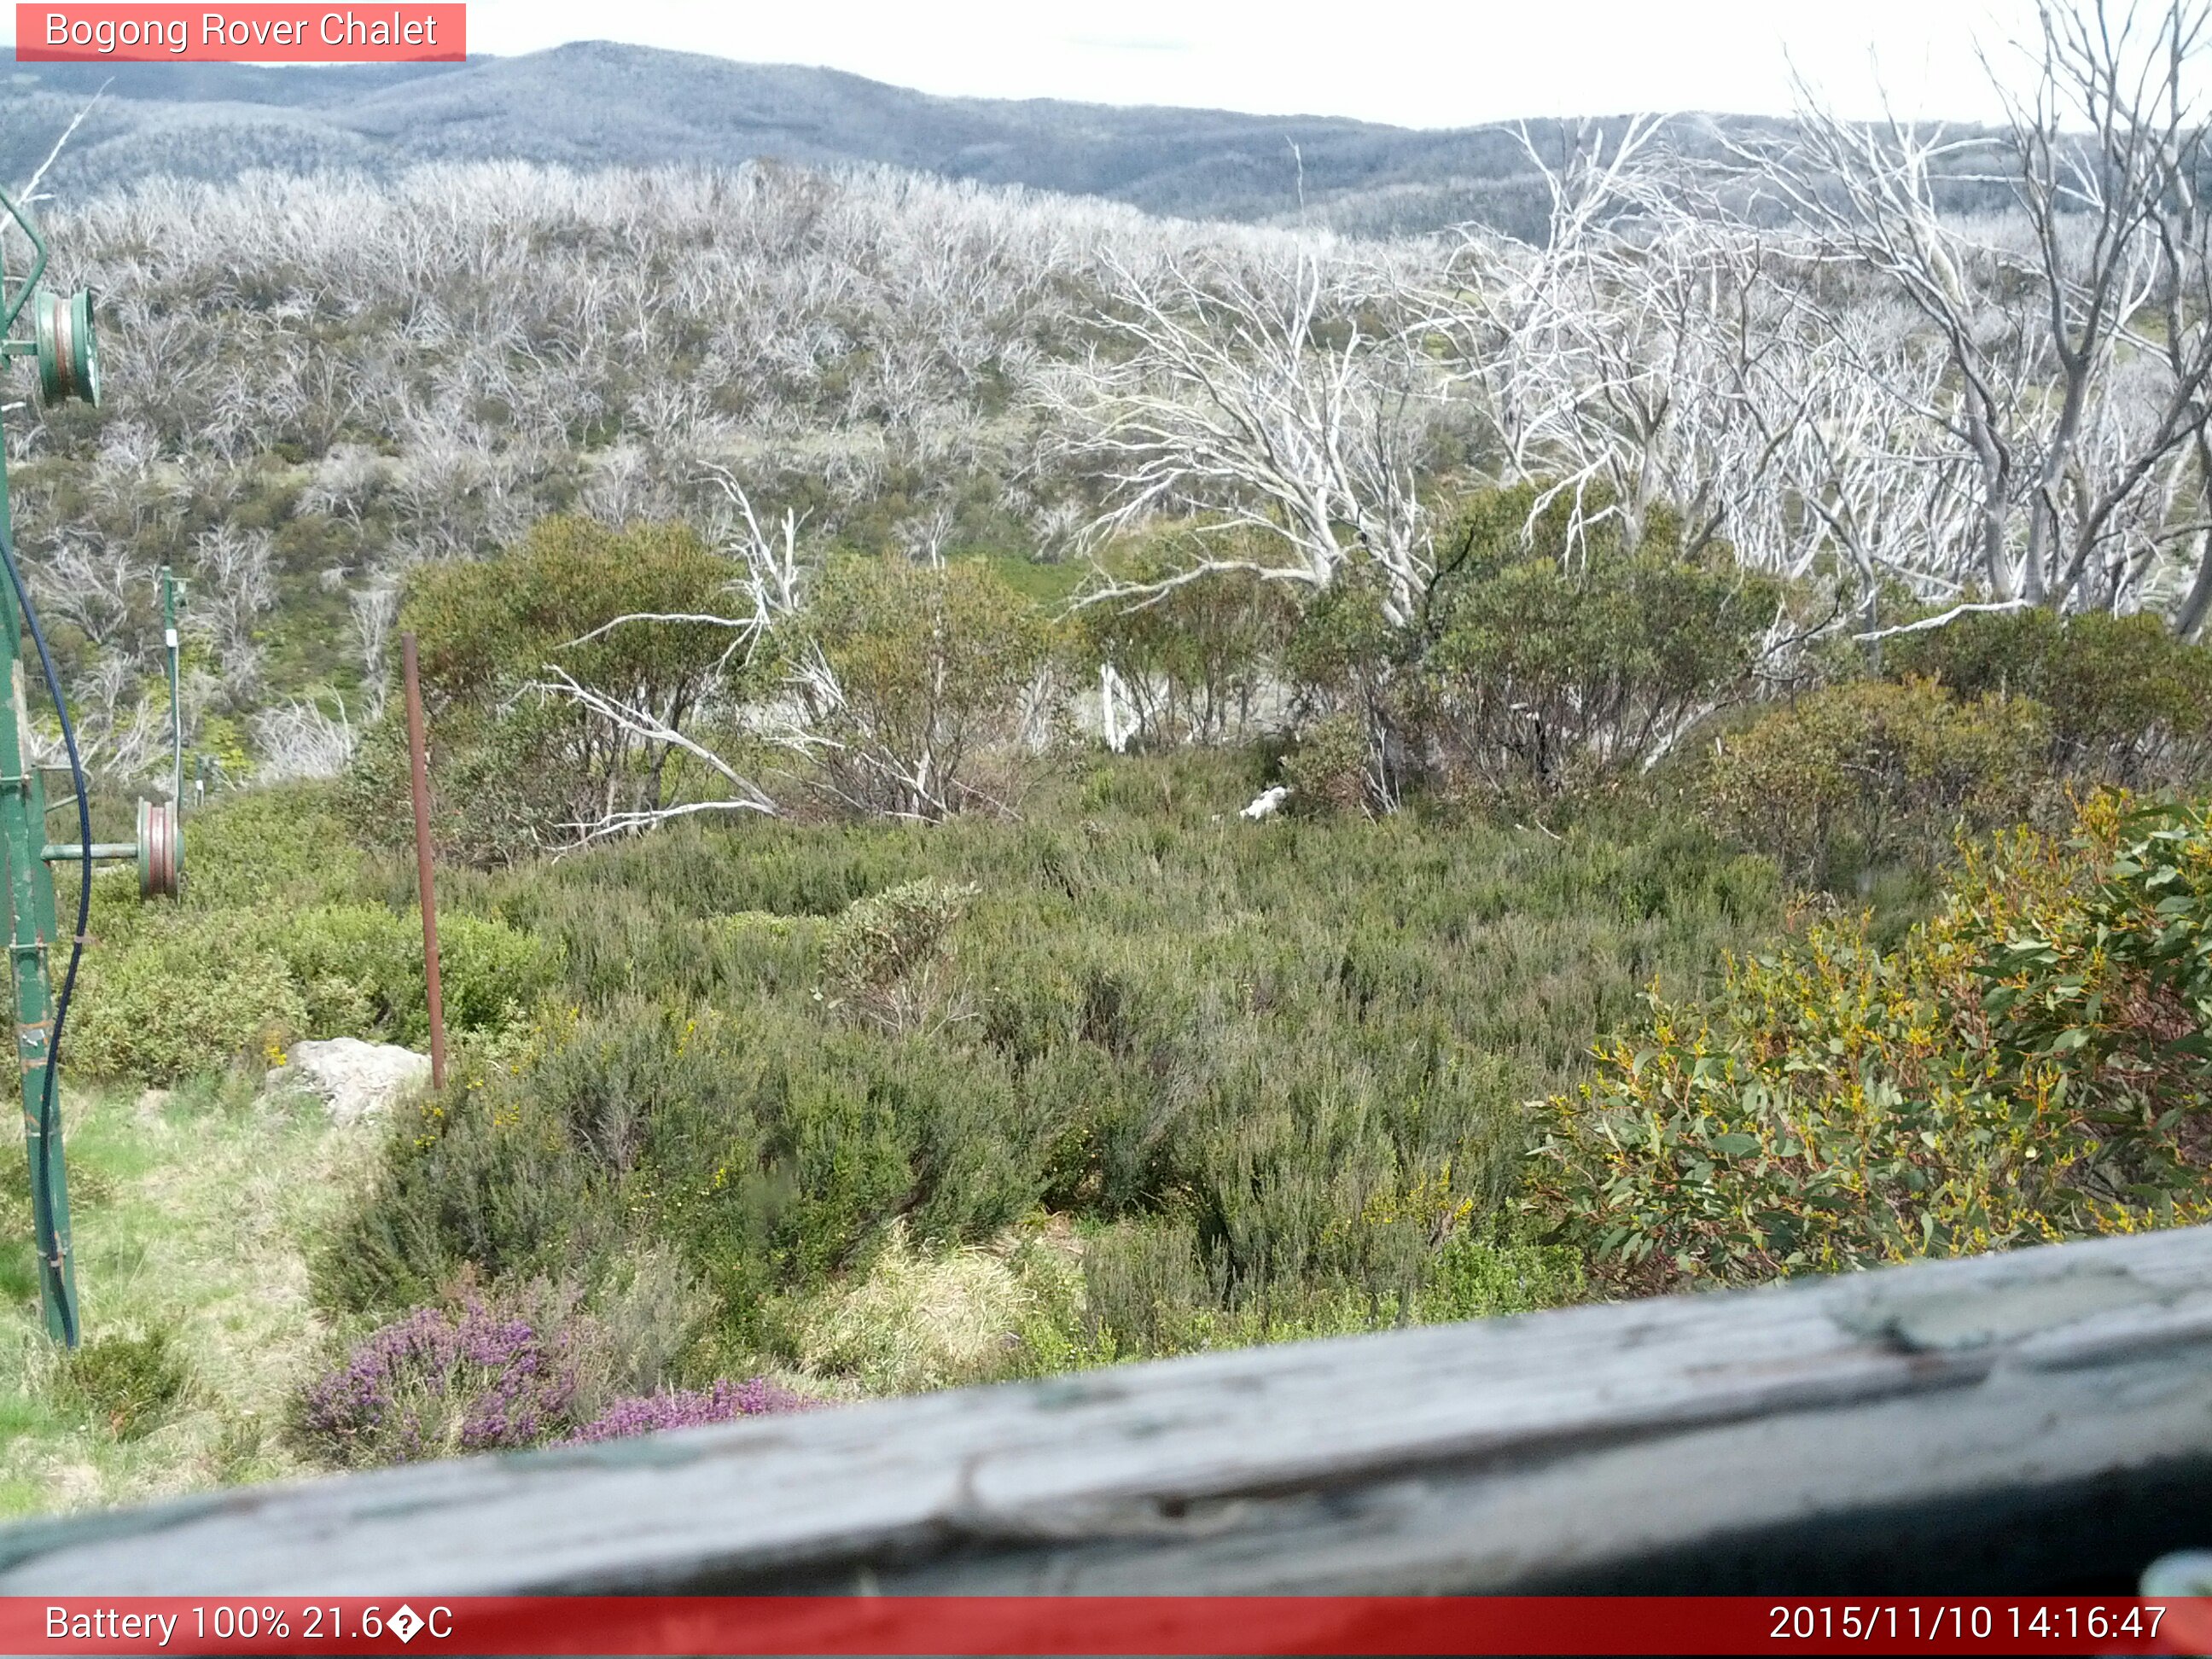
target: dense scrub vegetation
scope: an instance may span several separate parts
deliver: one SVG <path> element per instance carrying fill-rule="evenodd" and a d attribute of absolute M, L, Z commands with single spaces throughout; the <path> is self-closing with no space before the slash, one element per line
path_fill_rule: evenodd
<path fill-rule="evenodd" d="M 318 1286 L 332 1310 L 380 1317 L 437 1301 L 461 1275 L 568 1285 L 586 1302 L 635 1292 L 629 1264 L 669 1251 L 707 1313 L 696 1334 L 720 1367 L 803 1360 L 824 1292 L 862 1280 L 885 1250 L 993 1243 L 1048 1212 L 1082 1230 L 1079 1295 L 984 1373 L 1304 1329 L 1335 1329 L 1543 1302 L 1572 1285 L 1572 1261 L 1500 1231 L 1501 1200 L 1516 1183 L 1523 1100 L 1563 1086 L 1595 1035 L 1628 1018 L 1653 974 L 1692 983 L 1773 915 L 1772 874 L 1692 828 L 1660 824 L 1621 838 L 1419 819 L 1243 825 L 1232 814 L 1252 785 L 1240 760 L 1108 760 L 1054 781 L 1049 805 L 1019 824 L 974 816 L 931 829 L 829 823 L 671 829 L 646 842 L 447 881 L 447 1000 L 465 1035 L 453 1085 L 394 1125 L 381 1168 L 319 1258 Z M 202 1021 L 198 1064 L 301 1033 L 415 1036 L 422 1012 L 403 968 L 411 947 L 362 949 L 352 981 L 331 972 L 332 936 L 407 938 L 404 865 L 348 845 L 320 795 L 298 787 L 243 798 L 200 818 L 193 859 L 211 875 L 173 915 L 100 905 L 112 943 L 87 1001 L 107 1012 L 79 1048 L 82 1063 L 130 1071 L 144 1052 L 117 1039 L 149 1012 L 135 990 L 178 951 L 225 957 L 228 1025 Z"/>
<path fill-rule="evenodd" d="M 1521 509 L 1479 497 L 1463 513 L 1468 549 L 1415 624 L 1395 627 L 1347 586 L 1250 645 L 1276 711 L 1247 743 L 1190 744 L 1175 714 L 1228 705 L 1203 684 L 1264 592 L 1194 583 L 1153 630 L 1152 714 L 1123 757 L 1072 735 L 1049 708 L 1116 633 L 1026 600 L 988 563 L 845 560 L 793 611 L 746 631 L 708 619 L 744 570 L 680 530 L 550 520 L 495 561 L 428 570 L 407 592 L 433 702 L 451 1082 L 396 1115 L 308 1249 L 332 1370 L 300 1383 L 295 1451 L 347 1462 L 546 1439 L 1239 1342 L 1534 1308 L 1588 1294 L 1747 1280 L 2167 1223 L 2210 1213 L 2201 1072 L 2211 902 L 2203 816 L 2116 787 L 2187 791 L 2211 720 L 2199 648 L 2110 623 L 1963 622 L 1885 658 L 1814 664 L 1795 698 L 1747 702 L 1753 618 L 1783 603 L 1667 551 L 1482 558 L 1482 530 Z M 245 791 L 196 816 L 185 902 L 148 910 L 103 879 L 76 1063 L 153 1082 L 273 1060 L 304 1035 L 422 1041 L 424 1017 L 400 761 L 387 720 L 344 779 Z M 777 738 L 789 664 L 832 662 L 846 726 L 826 757 Z M 953 799 L 860 796 L 843 767 L 869 741 L 945 777 L 1025 777 Z M 779 809 L 684 812 L 724 796 L 727 755 L 757 763 Z M 660 827 L 564 848 L 559 825 L 613 801 Z M 631 710 L 546 695 L 544 675 L 583 664 Z M 1237 809 L 1283 779 L 1289 810 L 1255 824 Z M 1643 737 L 1666 720 L 1685 727 L 1654 766 Z"/>

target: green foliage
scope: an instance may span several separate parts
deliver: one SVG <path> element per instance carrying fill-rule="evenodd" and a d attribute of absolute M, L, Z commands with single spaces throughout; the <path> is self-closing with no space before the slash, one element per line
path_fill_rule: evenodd
<path fill-rule="evenodd" d="M 1370 568 L 1349 568 L 1307 605 L 1285 650 L 1285 666 L 1299 684 L 1334 703 L 1346 700 L 1393 670 L 1408 653 L 1418 653 L 1423 641 L 1391 623 L 1386 609 L 1384 586 Z"/>
<path fill-rule="evenodd" d="M 884 1029 L 896 1031 L 921 1029 L 938 1016 L 943 999 L 942 979 L 950 964 L 946 938 L 977 890 L 926 877 L 853 903 L 829 927 L 823 945 L 824 977 L 841 1001 Z"/>
<path fill-rule="evenodd" d="M 167 912 L 147 919 L 136 937 L 115 951 L 87 952 L 66 1036 L 70 1065 L 94 1075 L 168 1084 L 192 1073 L 220 1068 L 239 1055 L 271 1053 L 307 1029 L 307 1009 L 282 958 L 266 946 L 264 930 L 251 915 Z"/>
<path fill-rule="evenodd" d="M 1945 856 L 1958 834 L 1979 834 L 2025 817 L 2035 799 L 2051 727 L 2045 709 L 2028 699 L 1991 693 L 1965 702 L 1931 681 L 1856 681 L 1818 690 L 1767 713 L 1742 730 L 1724 738 L 1701 783 L 1702 805 L 1709 818 L 1723 832 L 1774 857 L 1793 878 L 1825 884 L 1852 869 L 1900 860 L 1931 864 Z"/>
<path fill-rule="evenodd" d="M 1202 1346 L 1210 1331 L 1217 1300 L 1189 1227 L 1163 1219 L 1129 1219 L 1097 1231 L 1087 1242 L 1084 1257 L 1085 1337 L 1093 1346 L 1143 1358 L 1170 1354 Z"/>
<path fill-rule="evenodd" d="M 2202 975 L 2197 943 L 2212 906 L 2194 876 L 2208 858 L 2203 820 L 2192 816 L 2124 835 L 2116 802 L 2089 802 L 2072 843 L 2018 830 L 1966 858 L 1942 910 L 1891 954 L 1875 951 L 1851 920 L 1821 914 L 1778 950 L 1734 963 L 1719 996 L 1678 1005 L 1655 998 L 1643 1028 L 1609 1044 L 1576 1103 L 1560 1097 L 1536 1166 L 1532 1203 L 1590 1254 L 1603 1283 L 1644 1290 L 1693 1281 L 1741 1282 L 2118 1231 L 2212 1216 L 2206 1173 Z"/>
<path fill-rule="evenodd" d="M 1281 764 L 1284 781 L 1291 791 L 1292 809 L 1306 814 L 1353 814 L 1370 811 L 1376 795 L 1369 769 L 1371 749 L 1365 721 L 1358 711 L 1346 708 L 1307 726 Z"/>
<path fill-rule="evenodd" d="M 349 1307 L 401 1308 L 471 1264 L 496 1279 L 532 1273 L 592 1281 L 635 1249 L 664 1240 L 684 1252 L 739 1333 L 755 1331 L 767 1296 L 862 1263 L 894 1218 L 904 1218 L 918 1241 L 936 1244 L 989 1237 L 1036 1204 L 1042 1160 L 1003 1074 L 919 1038 L 886 1043 L 768 1012 L 681 1013 L 632 1002 L 551 1034 L 527 1069 L 465 1079 L 392 1131 L 380 1179 L 317 1264 L 325 1294 Z"/>
<path fill-rule="evenodd" d="M 678 796 L 687 783 L 683 750 L 555 692 L 534 690 L 562 675 L 673 730 L 684 730 L 721 698 L 744 693 L 748 664 L 729 657 L 734 629 L 707 621 L 621 621 L 630 617 L 720 617 L 728 611 L 737 568 L 683 526 L 648 524 L 615 529 L 583 518 L 543 520 L 515 546 L 487 561 L 419 566 L 410 575 L 399 620 L 420 635 L 424 690 L 438 738 L 432 751 L 439 840 L 450 854 L 494 863 L 574 838 L 574 824 L 595 823 L 609 811 L 650 811 Z M 350 811 L 356 823 L 394 842 L 409 821 L 405 736 L 395 720 L 374 729 L 356 764 Z"/>
<path fill-rule="evenodd" d="M 1998 1048 L 2025 1078 L 2045 1067 L 2062 1066 L 2078 1099 L 2106 1127 L 2158 1144 L 2185 1132 L 2201 1139 L 2212 1124 L 2202 1104 L 2212 1097 L 2212 820 L 2203 805 L 2166 805 L 2113 818 L 2114 805 L 2102 801 L 2093 811 L 2079 849 L 2102 860 L 2101 877 L 2079 903 L 1989 932 L 1990 988 L 1984 999 Z"/>
<path fill-rule="evenodd" d="M 802 677 L 798 693 L 807 704 L 812 732 L 826 744 L 818 755 L 821 782 L 834 799 L 857 811 L 928 820 L 975 805 L 1006 808 L 1017 789 L 1006 755 L 1022 738 L 1031 691 L 1046 665 L 1052 641 L 1045 617 L 988 563 L 969 560 L 927 566 L 898 558 L 844 557 L 825 569 L 802 617 L 786 629 L 782 648 L 803 660 L 817 654 L 830 678 Z"/>
<path fill-rule="evenodd" d="M 1581 1300 L 1586 1292 L 1586 1269 L 1580 1253 L 1569 1247 L 1486 1236 L 1480 1229 L 1465 1228 L 1451 1235 L 1427 1263 L 1419 1301 L 1419 1317 L 1430 1322 L 1476 1319 L 1521 1314 Z"/>
<path fill-rule="evenodd" d="M 1138 604 L 1100 599 L 1075 612 L 1072 623 L 1073 649 L 1088 678 L 1095 680 L 1103 664 L 1113 666 L 1134 711 L 1137 744 L 1153 749 L 1186 741 L 1216 742 L 1250 732 L 1285 644 L 1298 624 L 1299 605 L 1289 585 L 1247 572 L 1228 572 L 1182 583 Z M 1115 580 L 1136 587 L 1167 580 L 1178 567 L 1159 547 L 1146 544 L 1107 565 Z"/>
<path fill-rule="evenodd" d="M 324 785 L 290 783 L 224 796 L 209 809 L 191 813 L 186 835 L 185 905 L 195 910 L 227 910 L 272 902 L 313 903 L 350 897 L 365 861 Z M 135 909 L 138 903 L 134 892 L 127 902 Z"/>
<path fill-rule="evenodd" d="M 65 1357 L 59 1371 L 58 1389 L 67 1403 L 85 1412 L 120 1441 L 139 1438 L 164 1422 L 186 1396 L 191 1382 L 190 1369 L 166 1329 L 158 1329 L 143 1335 L 108 1334 L 96 1337 Z"/>
<path fill-rule="evenodd" d="M 2002 613 L 1969 613 L 1942 628 L 1901 635 L 1885 643 L 1886 672 L 1938 678 L 1963 699 L 2002 695 L 2032 699 L 2049 711 L 2051 748 L 2047 766 L 2062 775 L 2133 787 L 2185 782 L 2203 778 L 2212 765 L 2212 651 L 2177 639 L 2155 615 L 2089 612 L 2063 618 L 2038 607 Z"/>
<path fill-rule="evenodd" d="M 347 1036 L 421 1045 L 428 1035 L 420 915 L 364 901 L 372 861 L 345 838 L 323 787 L 289 785 L 236 795 L 190 820 L 189 880 L 181 904 L 142 904 L 127 871 L 99 878 L 94 893 L 94 947 L 87 951 L 66 1038 L 70 1066 L 94 1075 L 163 1084 L 240 1059 L 272 1058 L 294 1038 Z M 447 1023 L 456 1033 L 496 1033 L 516 1021 L 556 979 L 556 951 L 495 918 L 449 908 L 441 920 L 441 963 Z"/>
<path fill-rule="evenodd" d="M 480 867 L 501 866 L 571 841 L 582 781 L 560 753 L 567 736 L 568 711 L 531 697 L 485 707 L 458 700 L 435 710 L 430 757 L 433 846 L 441 860 Z M 362 843 L 389 854 L 411 848 L 413 830 L 408 742 L 403 719 L 386 717 L 365 732 L 343 785 L 341 805 L 348 828 Z"/>
<path fill-rule="evenodd" d="M 497 920 L 455 912 L 440 918 L 439 936 L 443 1012 L 449 1026 L 459 1031 L 496 1031 L 513 1023 L 553 980 L 556 965 L 550 951 L 540 942 Z M 386 1002 L 396 1012 L 384 1025 L 396 1041 L 412 1041 L 414 998 L 421 978 L 410 972 L 404 982 L 406 996 L 390 995 Z M 406 965 L 412 971 L 421 959 L 420 914 L 402 919 L 411 934 Z"/>
<path fill-rule="evenodd" d="M 1637 767 L 1664 752 L 1695 720 L 1749 694 L 1765 636 L 1786 596 L 1774 581 L 1739 570 L 1717 553 L 1686 558 L 1673 520 L 1656 514 L 1638 547 L 1621 545 L 1618 519 L 1603 519 L 1571 544 L 1564 496 L 1540 510 L 1534 485 L 1470 495 L 1441 546 L 1437 569 L 1415 617 L 1393 623 L 1379 582 L 1358 570 L 1342 577 L 1309 606 L 1286 653 L 1287 671 L 1316 714 L 1360 716 L 1369 746 L 1369 790 L 1375 803 L 1393 806 L 1412 786 L 1552 796 L 1594 777 Z"/>
<path fill-rule="evenodd" d="M 306 1006 L 305 1033 L 319 1036 L 347 1035 L 422 1047 L 429 1035 L 420 913 L 402 915 L 380 906 L 357 904 L 306 909 L 288 919 L 270 945 L 281 957 Z M 495 920 L 450 913 L 440 920 L 442 1006 L 448 1028 L 458 1032 L 495 1031 L 514 1022 L 551 982 L 551 953 L 537 940 Z"/>
<path fill-rule="evenodd" d="M 420 921 L 379 907 L 355 904 L 293 911 L 167 912 L 149 916 L 112 951 L 88 954 L 69 1038 L 72 1064 L 95 1075 L 164 1083 L 246 1056 L 273 1055 L 294 1038 L 349 1036 L 421 1046 L 428 1034 Z M 537 941 L 496 921 L 456 914 L 443 919 L 441 956 L 447 1020 L 456 1032 L 496 1031 L 514 1022 L 551 980 L 552 955 Z"/>
<path fill-rule="evenodd" d="M 1474 499 L 1463 514 L 1432 596 L 1425 680 L 1430 726 L 1460 769 L 1494 790 L 1528 785 L 1555 793 L 1588 770 L 1638 763 L 1662 750 L 1695 719 L 1748 692 L 1763 641 L 1784 597 L 1778 585 L 1722 561 L 1689 562 L 1678 553 L 1672 522 L 1659 520 L 1634 550 L 1608 544 L 1606 537 L 1577 550 L 1564 545 L 1559 506 L 1529 528 L 1536 493 L 1528 486 Z"/>
<path fill-rule="evenodd" d="M 436 1301 L 468 1267 L 494 1281 L 580 1277 L 616 1254 L 625 1228 L 611 1182 L 574 1144 L 556 1116 L 526 1111 L 507 1099 L 495 1109 L 482 1075 L 472 1075 L 395 1121 L 371 1179 L 311 1260 L 318 1298 L 328 1306 L 392 1313 Z"/>
<path fill-rule="evenodd" d="M 541 677 L 548 661 L 557 661 L 585 683 L 653 708 L 675 696 L 696 696 L 731 641 L 729 629 L 696 622 L 614 627 L 583 644 L 577 641 L 621 617 L 659 613 L 720 615 L 738 569 L 680 524 L 644 524 L 617 529 L 580 517 L 543 519 L 514 547 L 489 560 L 415 567 L 403 603 L 400 624 L 418 633 L 425 690 L 445 698 L 483 697 Z"/>
<path fill-rule="evenodd" d="M 809 1371 L 849 1377 L 871 1392 L 909 1392 L 1067 1370 L 1113 1355 L 1079 1339 L 1082 1273 L 1062 1243 L 1030 1227 L 1017 1229 L 988 1245 L 927 1253 L 915 1249 L 896 1223 L 869 1267 L 800 1312 L 797 1321 L 796 1349 Z"/>
<path fill-rule="evenodd" d="M 1381 1308 L 1345 1286 L 1292 1300 L 1232 1302 L 1226 1307 L 1187 1229 L 1160 1218 L 1120 1221 L 1091 1233 L 1082 1255 L 1081 1323 L 1066 1363 L 1079 1364 L 1357 1331 L 1403 1319 L 1435 1322 L 1510 1316 L 1576 1302 L 1586 1295 L 1587 1276 L 1581 1252 L 1571 1246 L 1521 1240 L 1487 1223 L 1458 1224 L 1426 1252 L 1409 1297 Z"/>
<path fill-rule="evenodd" d="M 1428 641 L 1419 629 L 1393 624 L 1386 610 L 1384 586 L 1370 566 L 1346 570 L 1309 602 L 1285 648 L 1284 666 L 1297 692 L 1302 738 L 1313 736 L 1318 748 L 1340 762 L 1346 739 L 1356 734 L 1362 748 L 1361 805 L 1395 807 L 1424 747 L 1420 725 L 1423 711 L 1416 671 Z M 1333 765 L 1324 799 L 1350 805 L 1347 772 L 1340 763 Z M 1313 727 L 1334 721 L 1337 730 L 1326 737 L 1314 734 Z"/>
<path fill-rule="evenodd" d="M 977 558 L 987 563 L 1010 586 L 1031 603 L 1048 611 L 1058 611 L 1075 598 L 1087 574 L 1086 567 L 1079 562 L 1046 562 L 1025 551 L 984 551 L 949 552 L 951 559 Z M 1034 533 L 1024 526 L 1012 538 L 1024 550 L 1034 545 Z"/>

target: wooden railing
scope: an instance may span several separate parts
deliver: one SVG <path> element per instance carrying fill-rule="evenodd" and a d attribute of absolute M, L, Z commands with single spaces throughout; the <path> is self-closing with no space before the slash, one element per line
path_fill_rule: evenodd
<path fill-rule="evenodd" d="M 2212 1542 L 2212 1229 L 2197 1228 L 1733 1294 L 1676 1297 L 1205 1356 L 751 1422 L 609 1445 L 424 1465 L 288 1486 L 251 1488 L 0 1531 L 0 1594 L 633 1590 L 1007 1592 L 1670 1590 L 1820 1591 L 2126 1590 L 2154 1555 Z"/>

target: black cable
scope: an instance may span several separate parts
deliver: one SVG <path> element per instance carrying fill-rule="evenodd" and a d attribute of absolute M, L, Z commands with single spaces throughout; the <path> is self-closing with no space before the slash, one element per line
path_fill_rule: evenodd
<path fill-rule="evenodd" d="M 0 554 L 37 651 L 58 719 L 72 776 L 78 811 L 82 869 L 76 922 L 68 966 L 57 1001 L 46 1062 L 40 1109 L 40 1167 L 32 1171 L 36 1244 L 43 1260 L 52 1266 L 56 1301 L 65 1346 L 75 1348 L 77 1340 L 77 1313 L 71 1303 L 53 1212 L 51 1176 L 59 1051 L 88 924 L 93 842 L 85 775 L 66 701 L 26 583 L 16 562 L 11 538 L 0 528 Z M 28 732 L 18 734 L 28 788 Z"/>

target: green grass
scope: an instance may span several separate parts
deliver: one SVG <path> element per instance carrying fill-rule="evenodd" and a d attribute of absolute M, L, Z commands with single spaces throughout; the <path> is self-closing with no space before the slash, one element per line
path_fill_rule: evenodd
<path fill-rule="evenodd" d="M 951 556 L 981 558 L 1014 590 L 1036 605 L 1056 612 L 1066 605 L 1092 574 L 1089 564 L 1073 561 L 1048 563 L 1018 554 L 981 550 L 954 553 Z"/>
<path fill-rule="evenodd" d="M 331 1126 L 319 1107 L 258 1103 L 246 1083 L 202 1079 L 169 1093 L 117 1088 L 68 1093 L 66 1121 L 84 1348 L 72 1363 L 46 1339 L 38 1307 L 23 1153 L 20 1142 L 0 1154 L 0 1516 L 98 1507 L 222 1483 L 277 1478 L 303 1470 L 279 1438 L 290 1395 L 319 1351 L 325 1328 L 308 1300 L 304 1246 L 331 1206 L 339 1176 L 362 1157 L 358 1138 Z M 180 1371 L 181 1394 L 143 1385 L 161 1349 Z"/>

